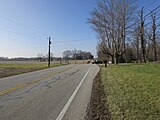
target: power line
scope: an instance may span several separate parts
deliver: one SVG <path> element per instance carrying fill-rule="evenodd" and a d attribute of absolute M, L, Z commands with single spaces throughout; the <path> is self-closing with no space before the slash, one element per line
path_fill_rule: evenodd
<path fill-rule="evenodd" d="M 152 6 L 157 0 L 155 0 L 151 2 L 144 10 L 148 9 L 148 7 Z"/>
<path fill-rule="evenodd" d="M 158 6 L 157 7 L 143 17 L 144 20 L 148 16 L 153 13 L 155 10 L 156 12 L 160 10 L 159 8 L 160 8 L 160 5 Z M 134 23 L 133 24 L 126 27 L 125 29 L 127 29 L 140 23 L 140 20 L 138 20 L 137 22 Z M 157 10 L 158 8 L 159 10 Z M 156 11 L 157 10 L 157 11 Z"/>
<path fill-rule="evenodd" d="M 34 37 L 26 34 L 22 34 L 17 32 L 6 29 L 2 28 L 0 28 L 2 30 L 12 33 L 17 35 L 31 38 L 31 39 L 45 41 L 43 39 Z M 93 40 L 96 38 L 85 38 L 87 39 L 75 40 L 61 41 L 56 41 L 53 43 L 63 43 L 76 42 L 80 42 Z"/>
<path fill-rule="evenodd" d="M 24 25 L 13 20 L 11 20 L 2 16 L 0 16 L 0 18 L 5 20 L 16 24 L 25 28 L 30 29 L 34 31 L 38 32 L 44 35 L 47 35 L 48 37 L 48 34 L 42 32 L 30 27 Z M 32 36 L 26 34 L 22 34 L 14 31 L 2 28 L 0 28 L 1 29 L 2 29 L 8 32 L 16 34 L 22 36 L 28 37 L 34 39 L 41 40 L 43 39 L 36 38 Z M 55 43 L 59 43 L 70 42 L 74 42 L 87 41 L 95 39 L 96 38 L 85 38 L 87 39 L 75 40 L 61 41 L 55 41 Z"/>
<path fill-rule="evenodd" d="M 62 41 L 56 41 L 53 43 L 60 43 L 71 42 L 75 42 L 88 41 L 96 39 L 94 38 L 85 38 L 87 39 L 74 40 Z"/>
<path fill-rule="evenodd" d="M 15 34 L 21 36 L 28 37 L 33 39 L 42 40 L 42 39 L 37 38 L 26 34 L 22 34 L 14 31 L 3 28 L 0 28 L 2 30 Z"/>
<path fill-rule="evenodd" d="M 4 28 L 0 28 L 2 30 L 15 34 L 21 36 L 27 37 L 35 40 L 39 40 L 44 41 L 44 39 L 35 37 L 25 34 L 20 33 L 10 30 Z M 76 42 L 80 42 L 93 40 L 96 38 L 85 38 L 83 39 L 78 39 L 80 40 L 76 39 L 74 40 L 60 41 L 56 41 L 53 43 L 63 43 Z"/>
<path fill-rule="evenodd" d="M 151 21 L 147 23 L 143 26 L 146 26 L 151 23 L 153 22 Z M 156 19 L 156 20 L 160 19 L 160 17 L 159 17 L 157 18 Z"/>
<path fill-rule="evenodd" d="M 160 5 L 154 9 L 143 17 L 145 18 L 156 10 L 158 9 L 159 9 L 158 12 L 160 9 L 159 10 L 160 6 Z M 158 11 L 156 11 L 156 12 L 157 12 Z"/>
<path fill-rule="evenodd" d="M 46 36 L 47 36 L 49 35 L 45 33 L 33 28 L 22 24 L 15 21 L 2 16 L 0 16 L 1 19 L 5 20 L 18 25 L 24 28 L 29 29 L 38 33 L 42 34 Z"/>
<path fill-rule="evenodd" d="M 0 18 L 5 20 L 16 24 L 24 28 L 31 29 L 33 31 L 39 32 L 40 33 L 44 35 L 47 35 L 48 37 L 48 34 L 42 32 L 30 27 L 24 25 L 15 21 L 9 19 L 2 16 L 0 16 Z M 0 28 L 1 29 L 2 29 L 8 32 L 16 34 L 22 36 L 28 37 L 34 39 L 41 40 L 43 39 L 36 38 L 32 36 L 26 34 L 22 34 L 14 31 L 2 28 Z M 85 38 L 87 39 L 75 40 L 61 41 L 55 41 L 55 43 L 61 43 L 72 42 L 76 42 L 87 41 L 95 39 L 96 38 Z"/>

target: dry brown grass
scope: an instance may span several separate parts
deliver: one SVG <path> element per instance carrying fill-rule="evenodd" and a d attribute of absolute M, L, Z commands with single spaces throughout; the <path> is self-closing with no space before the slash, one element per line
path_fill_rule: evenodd
<path fill-rule="evenodd" d="M 0 61 L 0 78 L 11 76 L 24 73 L 30 72 L 34 71 L 48 68 L 47 64 L 48 66 L 47 62 L 43 62 L 27 61 Z M 64 64 L 53 63 L 52 61 L 51 66 L 52 67 L 54 67 L 64 65 Z"/>
<path fill-rule="evenodd" d="M 19 74 L 30 72 L 34 71 L 48 68 L 48 62 L 44 62 L 30 61 L 0 61 L 0 78 L 6 77 Z M 62 60 L 64 61 L 59 62 L 61 61 L 51 61 L 51 67 L 59 66 L 63 65 L 68 64 L 68 61 L 66 61 Z M 69 64 L 87 64 L 89 60 L 71 60 L 70 59 Z"/>

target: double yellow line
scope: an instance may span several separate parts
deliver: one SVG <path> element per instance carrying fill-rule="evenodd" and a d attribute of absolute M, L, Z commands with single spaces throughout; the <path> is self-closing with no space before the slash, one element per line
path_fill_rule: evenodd
<path fill-rule="evenodd" d="M 49 73 L 47 76 L 30 81 L 32 82 L 23 83 L 25 84 L 20 84 L 5 90 L 1 91 L 0 92 L 0 96 L 1 96 L 14 91 L 21 88 L 25 87 L 38 82 L 46 79 L 52 76 L 57 74 L 62 73 L 72 68 L 72 67 L 68 68 L 67 69 L 52 73 Z"/>

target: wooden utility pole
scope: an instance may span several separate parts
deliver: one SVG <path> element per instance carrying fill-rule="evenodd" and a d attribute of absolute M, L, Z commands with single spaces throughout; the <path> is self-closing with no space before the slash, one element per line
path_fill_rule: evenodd
<path fill-rule="evenodd" d="M 76 63 L 76 56 L 77 58 L 76 53 L 76 49 L 74 49 L 74 51 L 75 57 L 74 55 L 75 59 L 75 65 Z"/>
<path fill-rule="evenodd" d="M 48 59 L 48 67 L 50 67 L 50 53 L 51 41 L 51 37 L 47 38 L 49 39 L 49 46 Z"/>

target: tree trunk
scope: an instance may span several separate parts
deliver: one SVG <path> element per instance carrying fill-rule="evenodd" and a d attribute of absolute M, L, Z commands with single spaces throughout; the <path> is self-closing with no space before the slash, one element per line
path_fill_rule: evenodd
<path fill-rule="evenodd" d="M 116 54 L 116 63 L 118 66 L 119 62 L 119 56 L 120 55 Z"/>
<path fill-rule="evenodd" d="M 114 64 L 116 64 L 116 56 L 114 56 Z"/>
<path fill-rule="evenodd" d="M 152 25 L 153 29 L 153 42 L 154 56 L 154 60 L 157 61 L 157 56 L 156 43 L 156 15 L 154 13 L 152 17 L 153 21 L 153 27 Z"/>
<path fill-rule="evenodd" d="M 113 54 L 111 57 L 112 59 L 112 64 L 114 64 L 115 63 Z"/>
<path fill-rule="evenodd" d="M 117 52 L 114 56 L 114 64 L 118 64 L 117 65 L 119 64 L 119 55 L 117 55 Z"/>
<path fill-rule="evenodd" d="M 144 22 L 143 13 L 143 9 L 142 7 L 140 18 L 141 16 L 141 21 L 140 34 L 141 42 L 142 54 L 144 63 L 146 63 L 146 43 L 144 37 Z"/>

